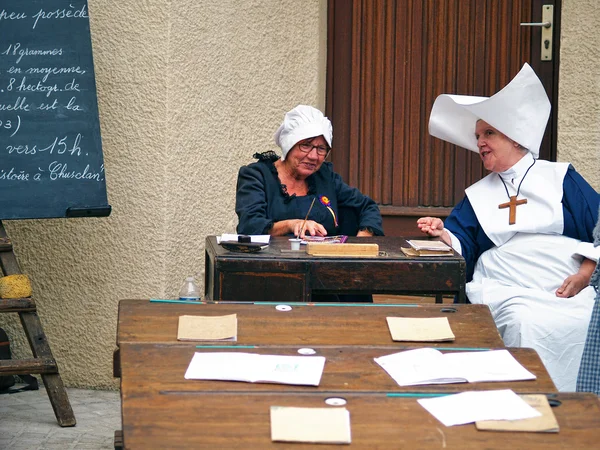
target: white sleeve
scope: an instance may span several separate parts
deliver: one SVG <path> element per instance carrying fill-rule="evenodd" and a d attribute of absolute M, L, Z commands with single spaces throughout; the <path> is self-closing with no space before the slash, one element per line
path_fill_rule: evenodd
<path fill-rule="evenodd" d="M 447 232 L 451 239 L 451 245 L 456 252 L 462 255 L 462 247 L 460 242 L 456 236 L 449 230 L 446 228 L 443 229 Z"/>
<path fill-rule="evenodd" d="M 584 242 L 580 242 L 577 247 L 575 252 L 573 256 L 580 255 L 596 262 L 600 259 L 600 247 L 594 247 L 593 243 Z"/>

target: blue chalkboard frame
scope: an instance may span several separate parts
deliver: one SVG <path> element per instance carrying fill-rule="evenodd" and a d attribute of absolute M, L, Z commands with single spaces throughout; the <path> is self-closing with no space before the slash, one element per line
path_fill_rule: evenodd
<path fill-rule="evenodd" d="M 108 203 L 99 119 L 87 0 L 3 0 L 0 6 L 0 220 L 15 219 L 106 216 L 112 211 Z"/>

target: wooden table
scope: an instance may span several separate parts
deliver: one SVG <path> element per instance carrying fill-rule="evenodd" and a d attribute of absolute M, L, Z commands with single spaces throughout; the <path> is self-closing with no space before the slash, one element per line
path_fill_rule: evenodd
<path fill-rule="evenodd" d="M 539 434 L 526 436 L 524 441 L 517 435 L 476 432 L 473 425 L 445 429 L 417 403 L 413 395 L 450 393 L 471 390 L 510 388 L 522 393 L 555 393 L 555 388 L 536 353 L 529 349 L 509 349 L 516 359 L 537 376 L 537 380 L 505 383 L 470 383 L 400 387 L 372 358 L 409 348 L 432 346 L 447 351 L 469 348 L 504 348 L 487 306 L 466 304 L 446 306 L 430 304 L 391 305 L 369 304 L 320 304 L 292 303 L 289 311 L 278 310 L 276 303 L 221 303 L 152 302 L 145 300 L 122 300 L 119 305 L 115 375 L 121 377 L 123 433 L 118 433 L 127 449 L 170 448 L 317 448 L 313 445 L 274 443 L 270 441 L 269 406 L 324 406 L 324 400 L 332 396 L 346 398 L 351 413 L 353 448 L 440 448 L 442 437 L 449 448 L 478 448 L 486 438 L 494 443 L 486 448 L 498 448 L 526 442 L 529 448 L 543 445 L 550 449 L 566 443 L 573 448 L 583 448 L 596 439 L 598 420 L 583 413 L 597 414 L 598 405 L 588 396 L 569 398 L 557 415 L 562 428 L 560 437 Z M 328 359 L 319 387 L 192 380 L 186 380 L 182 377 L 195 351 L 240 351 L 297 356 L 298 348 L 310 347 Z M 237 342 L 204 343 L 176 341 L 178 317 L 182 315 L 223 315 L 237 313 L 238 333 Z M 385 319 L 389 317 L 426 317 L 447 316 L 457 339 L 449 343 L 392 342 Z M 408 397 L 388 397 L 395 394 Z"/>
<path fill-rule="evenodd" d="M 176 343 L 179 315 L 202 315 L 213 316 L 237 314 L 238 333 L 236 345 L 328 345 L 341 346 L 380 345 L 403 348 L 409 343 L 392 341 L 385 317 L 447 317 L 456 339 L 452 342 L 422 343 L 410 343 L 410 346 L 499 348 L 505 347 L 488 308 L 484 305 L 460 304 L 451 305 L 421 304 L 394 305 L 384 304 L 327 304 L 285 303 L 292 306 L 290 311 L 278 311 L 277 304 L 254 302 L 227 303 L 179 302 L 167 303 L 144 300 L 122 300 L 119 304 L 117 335 L 117 347 L 126 342 L 139 343 Z"/>
<path fill-rule="evenodd" d="M 261 354 L 297 356 L 300 346 L 263 346 L 251 348 L 215 348 L 211 346 L 203 346 L 199 348 L 193 343 L 171 344 L 139 344 L 125 343 L 120 346 L 121 362 L 121 389 L 124 396 L 149 392 L 208 392 L 213 391 L 265 393 L 263 392 L 292 392 L 305 393 L 318 391 L 335 392 L 454 392 L 464 390 L 510 389 L 520 393 L 542 393 L 557 392 L 555 387 L 538 355 L 533 349 L 519 348 L 508 349 L 515 358 L 528 370 L 537 376 L 536 380 L 504 382 L 441 384 L 401 387 L 372 359 L 403 350 L 398 348 L 365 346 L 357 347 L 313 346 L 316 355 L 326 357 L 326 363 L 319 387 L 276 384 L 201 380 L 185 380 L 184 375 L 195 352 L 244 352 Z"/>
<path fill-rule="evenodd" d="M 205 248 L 205 300 L 311 302 L 313 294 L 336 293 L 436 295 L 436 302 L 441 303 L 443 295 L 456 295 L 460 303 L 465 303 L 465 260 L 456 253 L 451 257 L 434 257 L 408 258 L 399 248 L 409 246 L 404 238 L 394 237 L 349 238 L 348 242 L 375 243 L 379 244 L 380 256 L 372 258 L 335 258 L 310 256 L 303 251 L 291 252 L 287 237 L 272 237 L 268 248 L 256 253 L 238 253 L 227 250 L 218 245 L 215 236 L 207 236 Z"/>
<path fill-rule="evenodd" d="M 341 397 L 340 393 L 308 393 L 303 395 L 282 393 L 260 394 L 234 392 L 198 393 L 173 393 L 123 396 L 123 430 L 126 449 L 183 448 L 228 448 L 260 449 L 271 448 L 314 449 L 348 447 L 293 443 L 272 443 L 270 437 L 270 406 L 327 407 L 324 400 L 332 396 Z M 597 396 L 592 394 L 552 394 L 553 399 L 562 403 L 553 409 L 560 428 L 560 433 L 530 433 L 477 431 L 474 424 L 450 427 L 445 427 L 417 403 L 417 398 L 389 397 L 385 394 L 363 393 L 345 393 L 346 407 L 350 413 L 352 441 L 350 449 L 488 449 L 492 450 L 521 449 L 551 450 L 556 449 L 597 449 L 600 441 L 600 403 Z"/>

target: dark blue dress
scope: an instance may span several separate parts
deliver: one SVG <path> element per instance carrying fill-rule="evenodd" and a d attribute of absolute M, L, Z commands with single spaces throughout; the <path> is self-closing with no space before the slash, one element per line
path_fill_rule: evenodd
<path fill-rule="evenodd" d="M 316 199 L 308 219 L 322 224 L 326 229 L 328 235 L 353 234 L 360 228 L 369 227 L 375 235 L 383 235 L 382 219 L 378 206 L 372 199 L 346 184 L 338 174 L 334 172 L 331 163 L 325 161 L 319 170 L 307 178 L 308 194 L 304 196 L 288 195 L 285 185 L 281 185 L 274 162 L 279 158 L 272 152 L 253 155 L 260 160 L 241 168 L 237 177 L 236 210 L 239 220 L 237 230 L 238 234 L 268 234 L 275 222 L 291 219 L 303 219 L 308 211 L 312 200 Z M 348 226 L 349 222 L 354 222 L 353 226 Z M 349 232 L 353 227 L 355 232 Z"/>

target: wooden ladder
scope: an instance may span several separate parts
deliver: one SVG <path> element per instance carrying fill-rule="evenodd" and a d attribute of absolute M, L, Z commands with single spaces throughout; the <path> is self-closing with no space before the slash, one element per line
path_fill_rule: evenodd
<path fill-rule="evenodd" d="M 59 425 L 63 427 L 73 426 L 77 423 L 59 372 L 57 364 L 52 354 L 48 340 L 43 330 L 33 298 L 0 299 L 0 313 L 18 313 L 22 325 L 30 346 L 34 358 L 17 360 L 0 360 L 0 375 L 40 374 Z M 4 226 L 0 221 L 0 265 L 4 276 L 22 273 L 13 250 L 12 244 L 6 233 Z"/>

